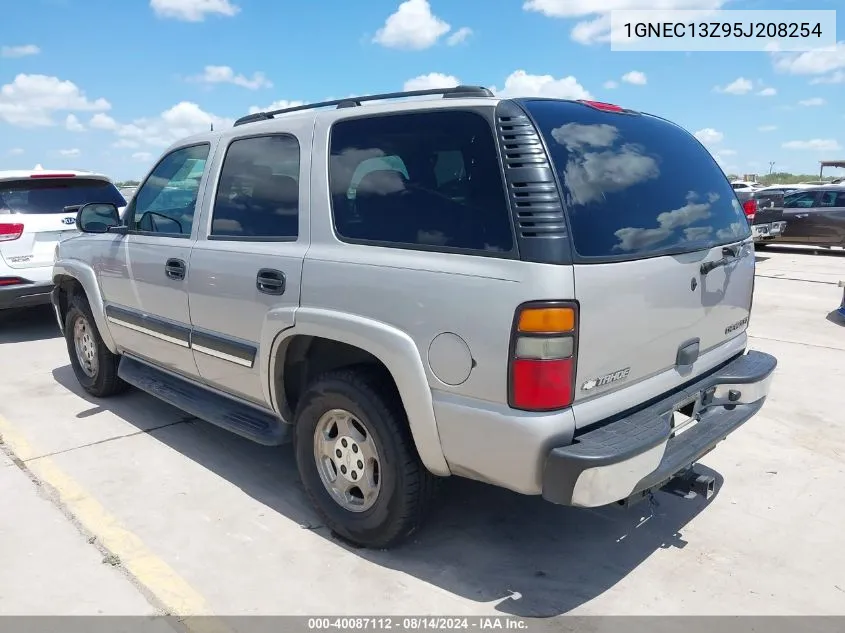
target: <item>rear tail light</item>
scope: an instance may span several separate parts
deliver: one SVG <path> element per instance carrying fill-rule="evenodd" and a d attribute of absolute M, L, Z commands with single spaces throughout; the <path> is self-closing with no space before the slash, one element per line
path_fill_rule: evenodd
<path fill-rule="evenodd" d="M 583 104 L 591 107 L 596 109 L 608 112 L 625 112 L 625 109 L 617 105 L 603 102 L 587 100 L 579 100 L 579 102 Z"/>
<path fill-rule="evenodd" d="M 757 202 L 754 198 L 750 198 L 743 203 L 743 210 L 749 222 L 753 220 L 756 214 L 758 207 Z"/>
<path fill-rule="evenodd" d="M 4 286 L 8 286 L 21 284 L 26 283 L 24 280 L 18 277 L 0 277 L 0 287 Z"/>
<path fill-rule="evenodd" d="M 16 240 L 21 237 L 24 229 L 24 225 L 20 223 L 0 223 L 0 242 Z"/>
<path fill-rule="evenodd" d="M 519 307 L 514 320 L 509 368 L 509 404 L 512 408 L 530 411 L 548 411 L 566 408 L 571 405 L 573 399 L 577 349 L 577 304 L 565 302 L 533 302 Z"/>
<path fill-rule="evenodd" d="M 34 174 L 30 175 L 30 179 L 39 179 L 62 178 L 74 178 L 77 174 L 69 173 L 48 173 L 46 174 Z"/>

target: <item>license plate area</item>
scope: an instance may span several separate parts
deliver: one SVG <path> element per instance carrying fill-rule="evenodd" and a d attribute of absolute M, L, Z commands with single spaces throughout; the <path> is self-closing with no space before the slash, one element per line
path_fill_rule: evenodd
<path fill-rule="evenodd" d="M 754 234 L 758 236 L 764 236 L 769 234 L 770 230 L 770 225 L 766 224 L 759 224 L 754 226 L 753 224 Z"/>
<path fill-rule="evenodd" d="M 700 397 L 695 397 L 676 405 L 672 412 L 670 422 L 672 431 L 670 437 L 675 437 L 695 426 L 699 421 Z"/>

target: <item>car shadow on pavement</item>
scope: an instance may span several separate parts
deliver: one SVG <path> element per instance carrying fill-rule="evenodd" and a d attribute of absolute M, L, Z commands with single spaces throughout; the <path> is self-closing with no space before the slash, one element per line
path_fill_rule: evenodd
<path fill-rule="evenodd" d="M 61 333 L 57 325 L 56 318 L 51 306 L 44 306 L 0 311 L 0 344 L 11 343 L 22 343 L 59 338 Z"/>
<path fill-rule="evenodd" d="M 826 320 L 827 320 L 837 325 L 845 326 L 845 318 L 840 314 L 838 310 L 833 310 L 826 316 Z"/>
<path fill-rule="evenodd" d="M 335 537 L 323 526 L 304 495 L 290 445 L 275 448 L 261 446 L 197 419 L 148 431 L 149 417 L 137 409 L 138 394 L 99 400 L 82 392 L 69 365 L 53 370 L 55 381 L 92 404 L 92 410 L 107 409 L 170 448 L 235 485 L 257 501 L 363 559 L 383 567 L 403 572 L 465 599 L 483 603 L 496 602 L 499 613 L 531 617 L 551 617 L 564 614 L 611 589 L 658 550 L 682 549 L 686 544 L 681 530 L 700 512 L 718 498 L 718 492 L 708 503 L 701 498 L 683 499 L 662 491 L 654 494 L 654 504 L 647 501 L 628 509 L 616 506 L 590 510 L 562 507 L 492 486 L 455 477 L 444 480 L 435 508 L 423 528 L 404 544 L 389 551 L 358 549 Z M 723 477 L 702 466 L 700 471 L 715 477 L 718 491 Z"/>

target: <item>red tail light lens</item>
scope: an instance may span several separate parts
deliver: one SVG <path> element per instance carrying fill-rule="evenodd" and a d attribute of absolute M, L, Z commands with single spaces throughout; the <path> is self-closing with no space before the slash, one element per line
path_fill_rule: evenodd
<path fill-rule="evenodd" d="M 39 179 L 62 178 L 74 178 L 77 174 L 67 173 L 68 174 L 60 173 L 48 173 L 46 174 L 34 174 L 30 175 L 30 179 Z"/>
<path fill-rule="evenodd" d="M 757 201 L 752 198 L 747 200 L 743 204 L 743 210 L 745 214 L 749 221 L 753 220 L 756 214 L 758 208 L 757 205 Z"/>
<path fill-rule="evenodd" d="M 20 223 L 0 223 L 0 242 L 16 240 L 22 235 L 24 229 L 24 225 Z"/>
<path fill-rule="evenodd" d="M 586 100 L 579 100 L 580 103 L 584 104 L 599 110 L 610 112 L 625 112 L 624 108 L 617 105 L 603 102 Z"/>
<path fill-rule="evenodd" d="M 26 282 L 20 278 L 16 277 L 0 277 L 0 287 L 5 286 L 18 285 Z"/>
<path fill-rule="evenodd" d="M 574 397 L 574 384 L 576 364 L 578 311 L 576 304 L 565 302 L 536 302 L 521 306 L 515 315 L 509 364 L 509 404 L 512 408 L 530 411 L 551 411 L 565 408 L 571 405 Z"/>

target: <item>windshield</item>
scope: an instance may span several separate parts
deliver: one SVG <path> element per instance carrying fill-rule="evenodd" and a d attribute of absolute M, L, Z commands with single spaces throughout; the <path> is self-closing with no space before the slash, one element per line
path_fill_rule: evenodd
<path fill-rule="evenodd" d="M 550 100 L 528 100 L 524 103 L 538 124 L 560 179 L 576 252 L 586 258 L 633 259 L 663 254 L 701 250 L 750 237 L 750 228 L 736 195 L 721 169 L 698 141 L 684 130 L 664 120 L 647 115 L 608 113 L 573 102 Z"/>
<path fill-rule="evenodd" d="M 25 179 L 5 182 L 0 182 L 0 214 L 44 214 L 63 213 L 65 207 L 95 202 L 113 204 L 120 208 L 127 203 L 113 184 L 105 180 L 74 177 L 70 178 Z"/>

